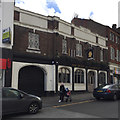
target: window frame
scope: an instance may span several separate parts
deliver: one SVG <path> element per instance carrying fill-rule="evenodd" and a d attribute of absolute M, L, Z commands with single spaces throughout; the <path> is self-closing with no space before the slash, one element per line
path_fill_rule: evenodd
<path fill-rule="evenodd" d="M 62 54 L 67 54 L 67 40 L 66 39 L 62 39 Z"/>
<path fill-rule="evenodd" d="M 59 80 L 58 78 L 59 83 L 63 83 L 61 82 L 66 83 L 71 83 L 71 78 L 70 77 L 71 73 L 69 69 L 64 67 L 60 68 L 59 69 L 59 73 L 58 71 Z"/>
<path fill-rule="evenodd" d="M 100 51 L 100 61 L 104 61 L 104 52 L 102 48 Z"/>
<path fill-rule="evenodd" d="M 74 77 L 74 83 L 83 84 L 85 83 L 84 76 L 84 71 L 80 69 L 77 69 L 74 74 L 75 74 Z"/>
<path fill-rule="evenodd" d="M 115 40 L 115 36 L 113 32 L 110 32 L 110 40 L 114 42 Z"/>
<path fill-rule="evenodd" d="M 82 44 L 77 43 L 76 46 L 76 56 L 81 57 L 83 56 L 83 52 L 82 54 L 83 51 L 83 47 Z"/>
<path fill-rule="evenodd" d="M 111 60 L 115 60 L 115 49 L 112 47 L 110 47 L 110 56 Z"/>
<path fill-rule="evenodd" d="M 34 34 L 36 33 L 29 32 L 28 35 L 28 49 L 33 50 L 40 50 L 40 43 L 39 38 L 39 34 Z"/>

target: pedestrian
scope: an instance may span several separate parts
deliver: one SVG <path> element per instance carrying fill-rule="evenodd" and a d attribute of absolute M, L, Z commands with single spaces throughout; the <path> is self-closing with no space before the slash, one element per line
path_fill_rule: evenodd
<path fill-rule="evenodd" d="M 65 91 L 65 87 L 63 83 L 61 83 L 60 88 L 60 97 L 59 102 L 63 102 L 64 100 Z"/>

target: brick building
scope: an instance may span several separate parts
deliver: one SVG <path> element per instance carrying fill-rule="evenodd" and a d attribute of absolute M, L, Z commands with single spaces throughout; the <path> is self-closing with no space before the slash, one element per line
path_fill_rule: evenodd
<path fill-rule="evenodd" d="M 78 27 L 73 24 L 64 21 L 57 17 L 45 16 L 28 11 L 15 7 L 14 12 L 14 35 L 12 51 L 13 56 L 12 67 L 12 71 L 11 86 L 25 91 L 37 95 L 41 95 L 47 92 L 51 92 L 55 93 L 55 92 L 59 91 L 59 87 L 62 81 L 66 87 L 73 91 L 87 91 L 85 90 L 92 91 L 96 87 L 101 84 L 105 84 L 109 82 L 108 79 L 109 70 L 108 61 L 108 49 L 107 45 L 108 39 L 100 34 L 94 33 L 88 29 L 84 27 L 80 26 Z"/>
<path fill-rule="evenodd" d="M 108 56 L 109 70 L 110 68 L 109 76 L 108 78 L 110 83 L 119 83 L 120 81 L 120 35 L 119 28 L 116 28 L 116 26 L 114 23 L 111 29 L 109 26 L 107 26 L 103 25 L 94 21 L 90 19 L 86 19 L 74 18 L 72 21 L 72 22 L 74 25 L 80 27 L 78 26 L 82 26 L 89 29 L 94 33 L 96 33 L 104 37 L 106 37 L 106 39 L 108 39 L 107 45 L 108 47 L 108 54 L 107 58 Z"/>

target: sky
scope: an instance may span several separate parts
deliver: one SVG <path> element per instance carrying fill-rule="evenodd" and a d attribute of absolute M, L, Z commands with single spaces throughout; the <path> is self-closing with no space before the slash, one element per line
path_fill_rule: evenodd
<path fill-rule="evenodd" d="M 16 1 L 15 5 L 18 7 L 37 13 L 47 16 L 49 15 L 52 16 L 57 16 L 61 19 L 67 22 L 71 23 L 71 20 L 75 17 L 73 16 L 78 16 L 78 18 L 87 19 L 91 19 L 97 22 L 107 26 L 112 27 L 112 24 L 117 24 L 117 28 L 118 26 L 118 3 L 120 0 L 14 0 Z"/>

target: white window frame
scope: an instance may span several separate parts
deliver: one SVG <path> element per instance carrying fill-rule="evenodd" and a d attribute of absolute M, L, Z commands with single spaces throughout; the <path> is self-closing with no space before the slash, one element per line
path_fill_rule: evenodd
<path fill-rule="evenodd" d="M 84 76 L 84 71 L 80 69 L 76 69 L 75 73 L 73 74 L 75 74 L 74 78 L 75 80 L 74 81 L 75 83 L 79 83 L 84 84 L 85 83 Z M 80 73 L 78 78 L 78 70 Z M 82 83 L 82 79 L 83 77 L 83 81 Z M 76 79 L 77 77 L 77 81 Z M 83 74 L 82 75 L 82 73 L 83 73 Z M 79 79 L 79 80 L 78 81 L 78 79 Z"/>
<path fill-rule="evenodd" d="M 71 82 L 70 79 L 70 70 L 68 68 L 62 67 L 63 68 L 59 68 L 59 74 L 58 72 L 59 76 L 59 83 L 63 83 L 61 82 L 66 83 L 70 83 Z"/>

